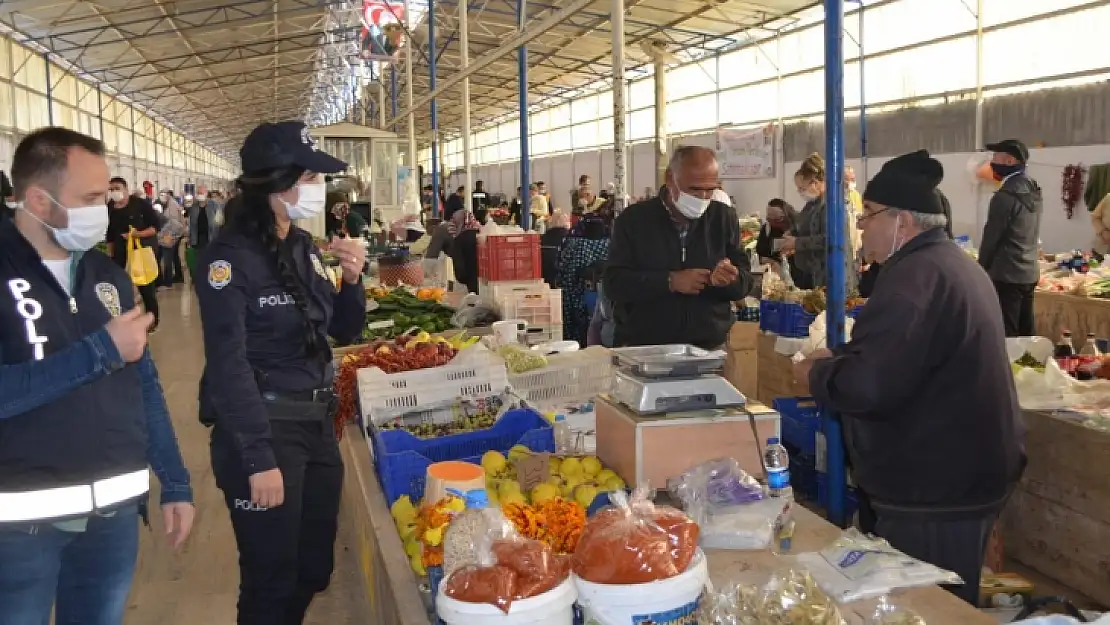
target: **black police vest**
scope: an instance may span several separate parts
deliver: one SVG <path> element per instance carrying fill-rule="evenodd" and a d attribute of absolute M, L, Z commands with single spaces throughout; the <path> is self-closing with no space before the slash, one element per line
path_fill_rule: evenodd
<path fill-rule="evenodd" d="M 86 484 L 146 468 L 147 431 L 138 366 L 129 365 L 67 393 L 55 401 L 7 419 L 0 419 L 0 492 L 20 492 Z M 86 253 L 78 261 L 74 276 L 72 303 L 40 258 L 9 222 L 0 226 L 0 364 L 11 365 L 47 359 L 105 326 L 113 315 L 134 307 L 133 287 L 127 275 L 99 251 Z"/>

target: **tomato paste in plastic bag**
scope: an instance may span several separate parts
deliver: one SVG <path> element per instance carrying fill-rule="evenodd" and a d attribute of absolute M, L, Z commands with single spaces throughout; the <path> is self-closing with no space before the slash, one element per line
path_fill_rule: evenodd
<path fill-rule="evenodd" d="M 620 494 L 613 495 L 614 506 L 603 510 L 587 522 L 573 557 L 573 570 L 580 577 L 589 582 L 605 584 L 639 584 L 671 578 L 685 571 L 693 559 L 697 547 L 699 527 L 682 512 L 673 508 L 653 505 L 647 498 L 646 491 L 638 490 L 630 500 Z"/>

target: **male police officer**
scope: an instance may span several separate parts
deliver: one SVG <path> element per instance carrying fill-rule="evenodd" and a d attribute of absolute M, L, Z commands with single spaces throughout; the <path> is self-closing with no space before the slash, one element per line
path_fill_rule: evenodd
<path fill-rule="evenodd" d="M 92 247 L 104 239 L 108 223 L 108 170 L 102 142 L 64 128 L 45 128 L 27 136 L 15 150 L 12 174 L 18 210 L 0 225 L 0 625 L 47 625 L 54 608 L 55 623 L 111 625 L 122 623 L 138 550 L 138 517 L 149 488 L 149 465 L 162 483 L 162 503 L 166 531 L 175 547 L 182 545 L 193 519 L 189 477 L 182 461 L 145 336 L 153 318 L 135 308 L 133 285 L 124 271 Z"/>

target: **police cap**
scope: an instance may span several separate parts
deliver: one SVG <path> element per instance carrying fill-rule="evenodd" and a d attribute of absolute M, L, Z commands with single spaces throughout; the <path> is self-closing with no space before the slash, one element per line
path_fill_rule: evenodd
<path fill-rule="evenodd" d="M 245 173 L 259 172 L 294 167 L 298 167 L 312 172 L 324 174 L 340 173 L 348 168 L 346 163 L 319 150 L 304 123 L 297 121 L 286 121 L 277 123 L 264 123 L 255 128 L 246 138 L 240 150 L 242 166 Z"/>

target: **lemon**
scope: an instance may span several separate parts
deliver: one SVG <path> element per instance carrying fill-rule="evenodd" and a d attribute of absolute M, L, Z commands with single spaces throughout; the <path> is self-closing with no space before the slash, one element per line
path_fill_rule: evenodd
<path fill-rule="evenodd" d="M 598 490 L 595 486 L 587 485 L 580 485 L 575 489 L 574 496 L 575 501 L 584 509 L 588 509 L 598 494 Z"/>
<path fill-rule="evenodd" d="M 573 494 L 576 488 L 578 488 L 582 483 L 580 479 L 573 478 L 567 480 L 561 490 L 562 496 L 569 499 L 573 498 Z"/>
<path fill-rule="evenodd" d="M 542 483 L 533 488 L 531 495 L 532 504 L 537 505 L 554 498 L 558 497 L 560 493 L 559 488 L 550 484 Z"/>
<path fill-rule="evenodd" d="M 612 470 L 604 467 L 601 471 L 596 474 L 595 479 L 598 484 L 603 485 L 607 482 L 613 477 L 616 477 L 616 473 Z"/>
<path fill-rule="evenodd" d="M 618 476 L 612 475 L 603 485 L 607 491 L 624 490 L 626 487 L 624 480 Z"/>
<path fill-rule="evenodd" d="M 523 494 L 518 491 L 504 494 L 500 497 L 500 502 L 501 506 L 512 504 L 523 506 L 528 504 Z"/>
<path fill-rule="evenodd" d="M 481 464 L 487 476 L 492 476 L 498 474 L 506 468 L 508 463 L 506 458 L 498 451 L 492 450 L 486 452 L 481 459 Z"/>
<path fill-rule="evenodd" d="M 587 456 L 581 460 L 581 464 L 583 472 L 586 476 L 592 477 L 598 475 L 602 469 L 601 461 L 595 456 Z"/>
<path fill-rule="evenodd" d="M 509 461 L 516 461 L 531 456 L 532 452 L 528 447 L 519 444 L 512 447 L 509 452 L 508 457 Z"/>
<path fill-rule="evenodd" d="M 549 472 L 551 475 L 555 475 L 559 474 L 561 467 L 562 459 L 556 456 L 551 456 L 549 459 Z"/>
<path fill-rule="evenodd" d="M 560 473 L 565 479 L 578 478 L 580 479 L 583 475 L 583 467 L 581 462 L 578 458 L 572 457 L 568 457 L 561 462 Z"/>

